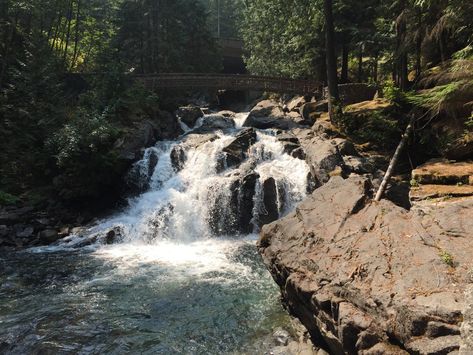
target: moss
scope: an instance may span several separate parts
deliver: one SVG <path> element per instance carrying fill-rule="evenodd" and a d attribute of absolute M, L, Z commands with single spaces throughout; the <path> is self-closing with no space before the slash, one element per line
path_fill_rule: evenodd
<path fill-rule="evenodd" d="M 398 144 L 402 132 L 400 126 L 404 123 L 393 117 L 390 107 L 379 110 L 347 111 L 337 116 L 336 120 L 337 124 L 341 131 L 358 144 L 370 143 L 377 148 L 386 149 L 391 149 Z"/>

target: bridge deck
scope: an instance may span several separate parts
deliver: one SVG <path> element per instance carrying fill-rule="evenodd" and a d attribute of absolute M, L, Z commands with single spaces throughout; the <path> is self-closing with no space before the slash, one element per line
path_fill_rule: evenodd
<path fill-rule="evenodd" d="M 133 76 L 147 87 L 152 90 L 170 88 L 203 88 L 216 89 L 239 90 L 257 90 L 288 93 L 310 94 L 320 91 L 321 87 L 320 83 L 310 80 L 300 80 L 259 76 L 223 74 L 199 74 L 177 73 L 168 73 L 164 74 L 138 74 Z"/>

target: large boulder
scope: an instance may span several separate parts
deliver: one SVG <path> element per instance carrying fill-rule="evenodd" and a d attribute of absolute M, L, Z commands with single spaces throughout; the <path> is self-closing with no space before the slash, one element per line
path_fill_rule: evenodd
<path fill-rule="evenodd" d="M 218 115 L 222 115 L 221 116 L 234 119 L 236 117 L 236 113 L 232 111 L 228 110 L 222 110 L 224 111 L 220 111 L 216 114 Z"/>
<path fill-rule="evenodd" d="M 131 163 L 136 161 L 141 158 L 143 148 L 147 148 L 155 145 L 158 140 L 174 139 L 181 135 L 183 132 L 176 117 L 166 111 L 157 111 L 153 117 L 137 122 L 133 128 L 129 129 L 126 135 L 115 143 L 115 149 L 118 150 L 120 158 Z"/>
<path fill-rule="evenodd" d="M 323 339 L 328 350 L 334 354 L 447 354 L 459 348 L 465 285 L 470 283 L 472 245 L 469 240 L 473 226 L 470 212 L 473 207 L 473 198 L 457 200 L 443 204 L 441 208 L 429 201 L 415 206 L 409 212 L 386 200 L 376 203 L 370 201 L 372 191 L 369 179 L 354 174 L 347 179 L 335 177 L 318 189 L 291 214 L 263 228 L 258 245 L 264 261 L 279 285 L 289 310 L 300 319 L 315 339 Z"/>
<path fill-rule="evenodd" d="M 177 145 L 172 148 L 170 156 L 172 166 L 175 172 L 177 172 L 181 171 L 184 167 L 187 158 L 185 150 L 181 145 Z"/>
<path fill-rule="evenodd" d="M 178 108 L 176 114 L 181 120 L 184 123 L 190 128 L 194 127 L 198 119 L 204 116 L 203 112 L 202 111 L 199 107 L 195 106 L 186 106 Z"/>
<path fill-rule="evenodd" d="M 265 100 L 258 103 L 251 111 L 243 125 L 245 127 L 252 127 L 260 129 L 267 129 L 272 128 L 287 129 L 297 126 L 294 122 L 286 116 L 281 106 L 278 102 L 270 100 Z"/>
<path fill-rule="evenodd" d="M 254 203 L 253 198 L 256 192 L 256 185 L 259 175 L 251 169 L 244 167 L 237 172 L 223 177 L 224 181 L 222 185 L 214 185 L 210 186 L 209 197 L 211 195 L 208 220 L 210 229 L 214 235 L 250 234 L 253 230 L 253 225 L 252 223 Z"/>
<path fill-rule="evenodd" d="M 218 130 L 226 130 L 235 128 L 235 124 L 234 120 L 230 117 L 226 117 L 221 115 L 215 114 L 211 114 L 213 115 L 208 115 L 204 117 L 203 121 L 201 126 L 193 130 L 193 132 L 198 133 L 206 133 Z"/>
<path fill-rule="evenodd" d="M 300 107 L 307 103 L 307 99 L 303 96 L 295 96 L 288 102 L 286 106 L 288 111 L 291 112 L 291 111 L 298 112 L 299 112 Z"/>
<path fill-rule="evenodd" d="M 305 160 L 306 156 L 304 149 L 301 146 L 299 140 L 295 135 L 291 133 L 281 132 L 276 137 L 278 141 L 282 144 L 284 148 L 284 152 L 298 159 Z"/>
<path fill-rule="evenodd" d="M 235 138 L 222 150 L 225 154 L 226 167 L 233 167 L 238 165 L 246 158 L 248 149 L 256 142 L 257 138 L 256 132 L 254 128 L 245 128 L 237 134 Z"/>
<path fill-rule="evenodd" d="M 339 174 L 346 170 L 345 163 L 337 145 L 330 140 L 321 138 L 319 135 L 314 134 L 314 132 L 298 131 L 298 135 L 301 145 L 305 152 L 306 157 L 305 159 L 311 170 L 312 176 L 321 184 L 326 183 L 330 178 L 330 176 Z"/>
<path fill-rule="evenodd" d="M 270 177 L 264 181 L 262 186 L 263 196 L 263 211 L 259 215 L 259 222 L 260 226 L 268 224 L 275 221 L 279 218 L 278 197 L 278 189 L 274 178 Z"/>
<path fill-rule="evenodd" d="M 171 140 L 175 139 L 184 133 L 182 129 L 176 116 L 167 111 L 160 110 L 156 113 L 153 116 L 152 122 L 154 130 L 155 137 L 155 142 L 158 140 Z"/>

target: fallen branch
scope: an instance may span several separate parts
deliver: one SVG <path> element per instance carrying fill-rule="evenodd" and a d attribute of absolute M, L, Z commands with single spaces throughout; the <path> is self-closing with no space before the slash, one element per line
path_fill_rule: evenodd
<path fill-rule="evenodd" d="M 412 116 L 409 124 L 406 129 L 398 146 L 391 160 L 388 168 L 381 184 L 379 188 L 375 197 L 375 201 L 380 201 L 384 193 L 393 173 L 395 166 L 396 166 L 402 151 L 407 143 L 408 140 L 413 130 L 414 122 L 414 116 Z"/>

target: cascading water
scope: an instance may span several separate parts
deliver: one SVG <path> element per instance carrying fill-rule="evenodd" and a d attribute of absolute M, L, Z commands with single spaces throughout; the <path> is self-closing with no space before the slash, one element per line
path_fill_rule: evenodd
<path fill-rule="evenodd" d="M 243 131 L 241 127 L 246 116 L 238 113 L 235 129 L 189 132 L 180 140 L 173 142 L 161 142 L 145 151 L 143 159 L 135 164 L 128 177 L 142 193 L 131 199 L 127 208 L 89 228 L 82 236 L 74 235 L 55 246 L 36 249 L 7 258 L 0 255 L 0 264 L 7 268 L 0 278 L 0 353 L 3 345 L 11 354 L 39 351 L 86 353 L 193 353 L 209 354 L 232 353 L 262 353 L 272 346 L 269 336 L 275 327 L 286 325 L 288 320 L 278 303 L 278 292 L 255 252 L 255 234 L 261 226 L 291 211 L 305 197 L 309 170 L 305 162 L 288 155 L 273 131 L 256 131 L 256 137 L 242 153 L 242 161 L 234 165 L 228 156 L 228 148 Z M 197 126 L 205 125 L 205 117 Z"/>

